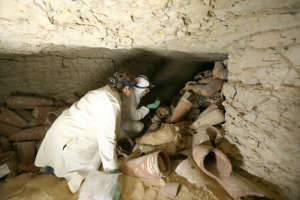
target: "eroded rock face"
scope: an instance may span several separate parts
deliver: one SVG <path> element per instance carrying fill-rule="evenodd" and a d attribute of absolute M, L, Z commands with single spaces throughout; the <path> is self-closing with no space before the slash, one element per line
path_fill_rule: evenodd
<path fill-rule="evenodd" d="M 297 11 L 300 3 L 296 0 L 283 1 L 277 0 L 262 1 L 257 0 L 249 1 L 222 0 L 217 2 L 213 0 L 205 0 L 199 1 L 195 0 L 173 1 L 175 0 L 151 1 L 146 0 L 136 1 L 105 0 L 65 1 L 54 0 L 15 1 L 4 0 L 0 3 L 1 33 L 1 48 L 15 52 L 38 52 L 50 44 L 59 45 L 117 48 L 145 47 L 150 48 L 160 48 L 192 52 L 215 52 L 227 47 L 239 40 L 272 30 L 282 30 L 292 28 L 298 25 L 299 15 Z M 262 43 L 266 43 L 263 39 Z"/>
<path fill-rule="evenodd" d="M 22 54 L 40 53 L 48 59 L 47 65 L 31 64 L 41 58 L 27 59 L 14 56 L 5 57 L 0 69 L 0 88 L 20 88 L 26 91 L 44 91 L 42 84 L 50 82 L 60 87 L 67 87 L 69 91 L 73 91 L 82 84 L 86 85 L 82 90 L 93 87 L 100 80 L 98 76 L 106 78 L 106 74 L 114 69 L 114 59 L 104 59 L 103 52 L 98 49 L 91 49 L 84 54 L 74 51 L 68 52 L 69 47 L 91 47 L 116 49 L 141 47 L 164 52 L 168 50 L 200 55 L 208 60 L 218 53 L 228 53 L 228 82 L 224 85 L 223 92 L 226 98 L 224 105 L 226 109 L 225 137 L 240 153 L 230 155 L 240 162 L 239 167 L 277 186 L 280 194 L 290 199 L 300 199 L 299 183 L 300 155 L 299 156 L 300 103 L 300 48 L 299 44 L 300 34 L 300 2 L 296 0 L 244 0 L 200 0 L 171 0 L 161 1 L 131 0 L 127 1 L 109 0 L 98 1 L 94 0 L 74 1 L 45 0 L 19 1 L 4 0 L 0 2 L 0 52 Z M 43 67 L 45 71 L 43 77 L 34 72 Z M 58 95 L 66 90 L 52 90 L 53 94 Z M 18 64 L 7 67 L 7 59 Z M 93 66 L 102 66 L 96 74 Z"/>
<path fill-rule="evenodd" d="M 58 97 L 63 96 L 67 96 L 76 92 L 82 95 L 88 90 L 93 89 L 105 84 L 108 76 L 112 74 L 114 69 L 114 65 L 110 59 L 97 58 L 97 57 L 92 58 L 84 57 L 79 54 L 76 58 L 75 56 L 68 57 L 49 55 L 25 56 L 3 57 L 0 61 L 1 96 L 2 97 L 16 91 L 28 93 L 44 94 L 48 96 L 54 96 Z"/>

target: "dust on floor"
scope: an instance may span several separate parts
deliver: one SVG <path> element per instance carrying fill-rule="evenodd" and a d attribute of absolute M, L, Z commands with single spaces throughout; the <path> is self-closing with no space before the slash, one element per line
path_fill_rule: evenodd
<path fill-rule="evenodd" d="M 6 181 L 0 184 L 0 200 L 67 200 L 78 200 L 78 193 L 73 194 L 68 190 L 66 179 L 58 178 L 52 175 L 40 175 L 28 173 L 24 173 L 16 177 L 6 179 Z M 162 179 L 147 179 L 131 177 L 122 175 L 122 188 L 121 199 L 124 200 L 170 200 L 162 194 L 162 190 L 164 183 Z M 199 188 L 187 183 L 182 183 L 179 189 L 176 199 L 181 200 L 185 199 L 194 200 L 216 200 L 223 199 L 218 197 L 207 187 L 203 187 Z"/>
<path fill-rule="evenodd" d="M 0 188 L 0 199 L 3 200 L 61 200 L 65 199 L 72 200 L 78 200 L 78 194 L 73 194 L 68 190 L 67 182 L 63 179 L 58 178 L 52 175 L 38 175 L 29 173 L 25 173 L 15 177 L 6 179 L 5 183 L 1 183 Z"/>

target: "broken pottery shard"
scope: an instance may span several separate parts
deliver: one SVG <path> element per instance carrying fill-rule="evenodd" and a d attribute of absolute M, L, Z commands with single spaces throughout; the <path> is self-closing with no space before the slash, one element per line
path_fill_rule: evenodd
<path fill-rule="evenodd" d="M 135 140 L 137 144 L 156 145 L 160 145 L 172 142 L 176 142 L 175 143 L 180 139 L 180 134 L 178 133 L 179 129 L 178 127 L 171 124 L 163 124 L 159 130 L 153 132 L 147 133 L 143 136 Z"/>
<path fill-rule="evenodd" d="M 212 79 L 210 82 L 201 89 L 201 95 L 206 96 L 210 96 L 214 95 L 214 94 L 222 89 L 223 85 L 223 82 L 225 81 L 218 79 Z"/>
<path fill-rule="evenodd" d="M 35 142 L 30 141 L 28 142 L 18 142 L 13 144 L 13 146 L 16 152 L 18 159 L 21 164 L 32 164 L 34 162 L 35 156 Z"/>
<path fill-rule="evenodd" d="M 185 83 L 185 88 L 184 86 L 183 90 L 189 90 L 189 87 L 195 85 L 197 85 L 197 82 L 193 81 L 189 81 Z"/>
<path fill-rule="evenodd" d="M 72 104 L 79 100 L 80 98 L 75 95 L 71 95 L 73 96 L 69 96 L 67 99 L 63 100 L 66 101 L 64 102 L 71 105 Z"/>
<path fill-rule="evenodd" d="M 151 124 L 148 129 L 147 132 L 150 132 L 155 131 L 159 129 L 161 124 L 160 122 L 155 122 Z"/>
<path fill-rule="evenodd" d="M 231 197 L 237 200 L 242 199 L 246 197 L 265 197 L 264 192 L 251 182 L 245 178 L 232 171 L 232 166 L 229 160 L 225 154 L 220 150 L 209 145 L 200 145 L 193 148 L 193 153 L 192 151 L 193 158 L 195 162 L 202 172 L 214 179 L 224 188 Z"/>
<path fill-rule="evenodd" d="M 158 123 L 159 122 L 160 123 L 161 122 L 161 118 L 157 115 L 154 115 L 154 116 L 151 120 L 152 123 Z"/>
<path fill-rule="evenodd" d="M 151 120 L 152 123 L 148 129 L 147 132 L 156 131 L 160 126 L 163 120 L 167 119 L 170 115 L 170 109 L 168 107 L 162 106 L 160 107 L 156 110 L 156 114 L 154 116 Z"/>
<path fill-rule="evenodd" d="M 191 126 L 192 129 L 196 129 L 203 125 L 215 125 L 225 121 L 225 119 L 224 112 L 221 110 L 216 107 L 218 106 L 213 105 L 209 107 L 205 110 L 205 111 L 201 113 L 197 119 Z"/>
<path fill-rule="evenodd" d="M 224 153 L 218 149 L 215 148 L 209 145 L 198 145 L 200 146 L 193 147 L 192 153 L 193 159 L 201 170 L 203 172 L 212 178 L 218 181 L 222 180 L 229 177 L 232 171 L 232 166 L 230 161 Z"/>
<path fill-rule="evenodd" d="M 9 174 L 10 172 L 8 165 L 6 163 L 1 165 L 0 166 L 0 178 L 1 178 Z"/>
<path fill-rule="evenodd" d="M 194 93 L 198 95 L 202 95 L 202 92 L 205 86 L 206 85 L 198 84 L 194 84 L 192 85 L 186 85 L 184 89 L 184 90 L 188 91 L 192 91 Z"/>
<path fill-rule="evenodd" d="M 136 144 L 133 149 L 133 151 L 137 151 L 138 150 L 142 153 L 147 154 L 151 153 L 157 150 L 159 150 L 154 146 L 150 145 Z"/>
<path fill-rule="evenodd" d="M 192 155 L 192 149 L 186 149 L 177 153 L 181 155 L 182 155 L 187 157 Z"/>
<path fill-rule="evenodd" d="M 199 84 L 206 84 L 213 80 L 215 78 L 213 77 L 208 77 L 210 78 L 201 79 L 196 82 Z"/>
<path fill-rule="evenodd" d="M 1 137 L 0 135 L 0 149 L 2 152 L 3 153 L 10 151 L 11 151 L 11 145 L 9 139 L 6 137 Z"/>
<path fill-rule="evenodd" d="M 156 115 L 161 119 L 165 119 L 170 115 L 170 111 L 169 107 L 163 106 L 159 107 L 156 111 Z"/>
<path fill-rule="evenodd" d="M 16 112 L 16 113 L 29 123 L 33 120 L 32 112 L 25 110 L 19 109 L 14 111 Z"/>
<path fill-rule="evenodd" d="M 16 110 L 16 111 L 21 117 L 27 121 L 27 127 L 32 127 L 44 125 L 46 124 L 47 116 L 43 115 L 40 118 L 40 113 L 37 113 L 40 111 L 35 111 L 35 110 L 30 112 L 26 110 Z M 39 119 L 36 119 L 37 118 Z"/>
<path fill-rule="evenodd" d="M 183 145 L 187 148 L 191 148 L 193 143 L 193 136 L 189 135 L 184 135 L 182 138 L 182 140 L 185 145 Z"/>
<path fill-rule="evenodd" d="M 158 178 L 167 176 L 170 173 L 171 165 L 169 158 L 166 152 L 158 151 L 141 157 L 130 160 L 126 162 L 122 165 L 120 169 L 125 175 L 138 177 L 145 178 Z"/>
<path fill-rule="evenodd" d="M 12 151 L 11 151 L 4 153 L 0 153 L 0 165 L 2 166 L 4 171 L 1 172 L 6 175 L 9 174 L 15 175 L 16 174 L 17 166 L 17 160 L 16 153 Z"/>
<path fill-rule="evenodd" d="M 173 123 L 177 122 L 183 119 L 187 114 L 193 106 L 193 105 L 188 99 L 192 94 L 189 92 L 185 92 L 185 93 L 180 99 L 170 119 L 170 122 Z"/>
<path fill-rule="evenodd" d="M 143 153 L 150 153 L 156 151 L 163 151 L 167 153 L 169 155 L 174 155 L 179 151 L 183 150 L 185 147 L 185 143 L 181 142 L 176 143 L 172 142 L 166 144 L 160 145 L 154 145 L 156 146 L 150 145 L 140 144 L 136 144 L 133 151 L 135 150 L 139 150 Z"/>
<path fill-rule="evenodd" d="M 44 137 L 49 127 L 47 126 L 39 126 L 41 127 L 37 127 L 29 128 L 25 129 L 18 132 L 9 137 L 10 140 L 13 141 L 23 141 L 34 140 L 41 141 Z"/>
<path fill-rule="evenodd" d="M 28 125 L 30 127 L 46 125 L 51 125 L 56 119 L 67 107 L 56 108 L 54 107 L 52 108 L 54 109 L 48 112 L 43 113 L 39 119 L 35 119 L 31 121 Z"/>
<path fill-rule="evenodd" d="M 186 84 L 184 89 L 188 91 L 192 91 L 196 94 L 206 96 L 206 97 L 211 96 L 217 92 L 222 89 L 223 83 L 225 81 L 215 78 L 216 77 L 204 76 L 200 76 L 196 78 L 197 82 L 189 82 Z"/>
<path fill-rule="evenodd" d="M 219 142 L 218 141 L 222 138 L 220 131 L 216 128 L 212 126 L 208 125 L 205 125 L 198 127 L 196 131 L 197 133 L 193 135 L 193 147 L 197 146 L 201 144 L 207 144 L 212 145 Z"/>
<path fill-rule="evenodd" d="M 213 104 L 217 105 L 221 107 L 222 105 L 222 103 L 224 100 L 220 92 L 218 92 L 213 95 L 209 97 L 202 97 L 206 100 L 205 101 L 203 104 L 204 107 L 208 107 Z"/>
<path fill-rule="evenodd" d="M 183 177 L 189 182 L 197 186 L 198 187 L 203 187 L 203 186 L 211 184 L 212 181 L 211 181 L 209 177 L 202 172 L 194 165 L 192 160 L 188 158 L 189 159 L 184 160 L 176 167 L 175 171 L 178 175 Z"/>
<path fill-rule="evenodd" d="M 225 80 L 227 79 L 228 71 L 221 62 L 215 62 L 214 67 L 212 73 L 213 73 L 213 77 L 220 79 Z"/>
<path fill-rule="evenodd" d="M 4 136 L 8 137 L 13 134 L 21 130 L 21 128 L 7 124 L 0 121 L 0 136 Z"/>
<path fill-rule="evenodd" d="M 214 110 L 218 108 L 218 106 L 214 104 L 211 105 L 204 110 L 199 116 L 201 116 L 205 115 Z"/>
<path fill-rule="evenodd" d="M 185 83 L 185 86 L 194 85 L 198 84 L 197 83 L 196 81 L 189 81 Z"/>
<path fill-rule="evenodd" d="M 46 125 L 46 124 L 50 125 L 53 123 L 51 122 L 50 124 L 49 116 L 53 115 L 52 114 L 52 112 L 56 112 L 59 108 L 54 107 L 50 106 L 38 106 L 37 108 L 36 106 L 32 112 L 32 116 L 35 118 L 29 124 L 30 127 L 37 126 Z M 56 115 L 55 118 L 56 120 Z"/>
<path fill-rule="evenodd" d="M 68 105 L 62 100 L 56 100 L 55 98 L 53 105 L 53 106 L 58 107 L 63 107 Z"/>
<path fill-rule="evenodd" d="M 250 199 L 257 197 L 267 197 L 264 191 L 260 189 L 260 188 L 250 181 L 244 177 L 235 172 L 232 172 L 229 178 L 223 179 L 219 182 L 221 185 L 233 199 L 237 200 L 241 200 L 246 198 L 247 197 L 253 197 Z"/>
<path fill-rule="evenodd" d="M 54 102 L 52 99 L 47 98 L 43 97 L 25 96 L 8 96 L 6 100 L 7 105 L 9 108 L 20 109 L 32 109 L 37 106 L 52 106 Z"/>
<path fill-rule="evenodd" d="M 144 153 L 148 153 L 159 150 L 164 151 L 168 153 L 168 155 L 173 155 L 177 153 L 179 151 L 185 148 L 185 144 L 182 140 L 182 136 L 178 133 L 177 126 L 176 126 L 174 130 L 174 126 L 170 124 L 163 124 L 163 126 L 158 130 L 154 132 L 150 132 L 145 134 L 145 135 L 140 138 L 137 139 L 136 142 L 137 143 L 134 149 L 138 149 L 142 152 Z"/>
<path fill-rule="evenodd" d="M 39 107 L 35 107 L 32 112 L 32 116 L 36 119 L 43 119 L 47 118 L 48 114 L 49 113 L 57 109 L 56 107 L 48 106 L 37 106 Z"/>
<path fill-rule="evenodd" d="M 151 120 L 152 123 L 148 129 L 147 132 L 156 131 L 158 128 L 159 130 L 159 128 L 161 124 L 161 119 L 158 115 L 154 115 L 154 116 Z"/>
<path fill-rule="evenodd" d="M 63 107 L 57 108 L 57 109 L 52 111 L 47 114 L 46 123 L 49 125 L 51 125 L 55 120 L 62 112 L 68 108 L 68 106 Z"/>
<path fill-rule="evenodd" d="M 192 108 L 192 110 L 188 113 L 187 118 L 187 119 L 192 120 L 196 120 L 200 113 L 200 110 L 196 108 Z"/>
<path fill-rule="evenodd" d="M 207 70 L 207 71 L 196 73 L 198 74 L 194 77 L 194 81 L 195 79 L 196 81 L 200 79 L 204 79 L 212 76 L 212 71 L 211 70 Z"/>
<path fill-rule="evenodd" d="M 11 110 L 8 109 L 4 107 L 0 107 L 0 121 L 7 123 L 14 126 L 20 127 L 22 128 L 27 126 L 27 122 L 16 113 Z"/>
<path fill-rule="evenodd" d="M 179 187 L 179 183 L 175 182 L 170 182 L 166 183 L 166 184 L 163 189 L 162 194 L 167 197 L 172 198 L 172 199 L 176 197 L 178 192 Z"/>
<path fill-rule="evenodd" d="M 47 124 L 47 120 L 46 122 L 47 119 L 33 119 L 29 124 L 28 122 L 28 127 L 33 127 L 46 125 Z"/>

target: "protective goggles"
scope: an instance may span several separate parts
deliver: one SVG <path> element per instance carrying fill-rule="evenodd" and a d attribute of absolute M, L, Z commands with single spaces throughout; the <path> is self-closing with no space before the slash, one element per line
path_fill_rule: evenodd
<path fill-rule="evenodd" d="M 124 80 L 118 80 L 117 76 L 118 77 L 119 76 L 123 76 L 123 73 L 121 72 L 115 72 L 113 77 L 110 77 L 109 79 L 110 83 L 121 83 L 125 86 L 129 86 L 131 87 L 135 86 L 135 82 L 132 82 Z"/>
<path fill-rule="evenodd" d="M 133 87 L 135 84 L 129 81 L 122 81 L 122 82 L 124 86 L 128 86 Z"/>

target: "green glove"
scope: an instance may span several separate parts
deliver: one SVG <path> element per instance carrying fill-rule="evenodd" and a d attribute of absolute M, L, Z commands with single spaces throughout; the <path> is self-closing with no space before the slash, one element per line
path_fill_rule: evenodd
<path fill-rule="evenodd" d="M 107 173 L 112 174 L 116 173 L 120 173 L 119 169 L 113 169 L 115 170 L 111 170 L 107 171 Z"/>
<path fill-rule="evenodd" d="M 159 107 L 158 106 L 160 105 L 160 100 L 156 100 L 155 102 L 147 105 L 147 108 L 151 109 L 155 109 Z"/>

